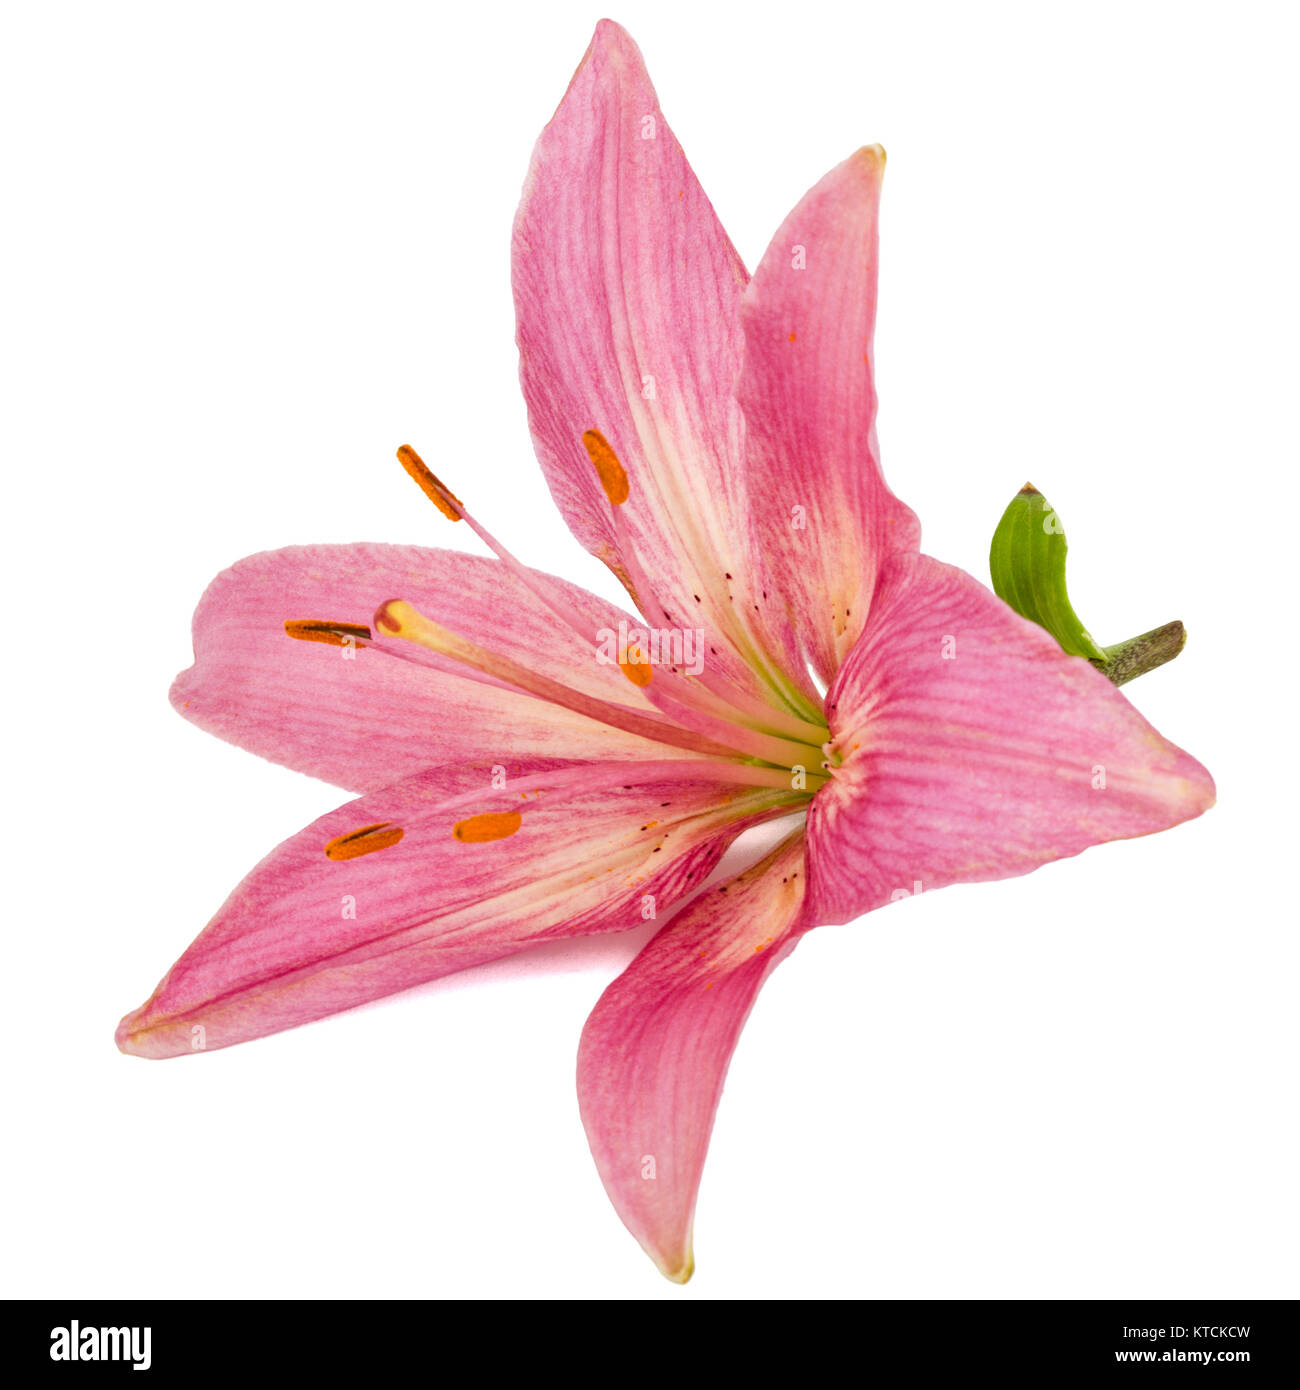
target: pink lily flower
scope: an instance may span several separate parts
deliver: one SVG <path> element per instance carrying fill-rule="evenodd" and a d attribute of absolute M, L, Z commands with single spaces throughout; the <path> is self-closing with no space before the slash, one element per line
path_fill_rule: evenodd
<path fill-rule="evenodd" d="M 515 559 L 408 448 L 398 457 L 442 513 L 482 535 L 497 557 L 373 544 L 298 547 L 249 557 L 215 579 L 194 615 L 194 665 L 173 686 L 174 706 L 204 730 L 361 795 L 284 842 L 254 869 L 116 1036 L 123 1051 L 153 1059 L 224 1047 L 286 1029 L 546 941 L 629 929 L 675 912 L 599 1002 L 583 1031 L 577 1064 L 581 1112 L 600 1175 L 621 1219 L 669 1279 L 690 1278 L 695 1197 L 729 1058 L 764 980 L 813 925 L 845 923 L 911 889 L 1015 876 L 1104 841 L 1152 833 L 1201 814 L 1215 795 L 1206 769 L 1158 734 L 1110 682 L 963 572 L 920 553 L 918 521 L 885 485 L 876 442 L 873 349 L 882 150 L 862 148 L 816 183 L 782 225 L 751 279 L 664 121 L 636 45 L 605 20 L 536 148 L 514 230 L 513 259 L 522 383 L 537 451 L 553 495 L 574 534 L 623 581 L 640 618 Z M 789 831 L 766 857 L 729 881 L 701 886 L 742 831 L 784 817 Z"/>

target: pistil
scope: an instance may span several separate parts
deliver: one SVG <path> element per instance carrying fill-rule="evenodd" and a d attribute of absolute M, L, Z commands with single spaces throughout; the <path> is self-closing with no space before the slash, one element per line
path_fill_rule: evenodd
<path fill-rule="evenodd" d="M 811 745 L 786 740 L 693 711 L 670 696 L 663 697 L 680 722 L 656 719 L 632 709 L 586 695 L 477 644 L 441 626 L 404 601 L 391 599 L 377 611 L 374 621 L 377 632 L 408 641 L 531 694 L 616 727 L 673 745 L 719 756 L 746 756 L 786 769 L 820 766 L 819 750 Z"/>

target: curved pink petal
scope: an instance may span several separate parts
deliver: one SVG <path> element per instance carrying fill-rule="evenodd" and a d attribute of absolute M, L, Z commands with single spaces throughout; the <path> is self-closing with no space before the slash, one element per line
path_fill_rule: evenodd
<path fill-rule="evenodd" d="M 888 561 L 863 635 L 827 695 L 832 734 L 845 759 L 834 780 L 818 793 L 809 811 L 809 912 L 818 922 L 843 922 L 895 898 L 953 883 L 1012 877 L 1104 841 L 1153 833 L 1201 814 L 1214 802 L 1214 783 L 1200 763 L 1162 737 L 1108 680 L 1082 658 L 1067 656 L 1044 630 L 1023 619 L 963 571 L 918 554 Z"/>
<path fill-rule="evenodd" d="M 498 560 L 418 547 L 360 544 L 293 547 L 251 556 L 216 577 L 200 601 L 193 620 L 194 665 L 177 678 L 170 693 L 174 708 L 200 727 L 261 756 L 356 791 L 375 790 L 424 767 L 465 759 L 477 762 L 539 757 L 586 759 L 663 757 L 663 747 L 525 694 L 467 679 L 453 670 L 403 661 L 378 651 L 291 640 L 284 632 L 285 620 L 319 619 L 369 625 L 377 607 L 388 599 L 404 598 L 436 621 L 532 669 L 602 699 L 652 709 L 616 665 L 603 664 Z M 593 633 L 618 626 L 619 611 L 576 586 L 542 575 Z"/>
<path fill-rule="evenodd" d="M 742 301 L 746 359 L 736 392 L 745 415 L 752 528 L 768 558 L 768 583 L 781 594 L 782 607 L 767 609 L 769 622 L 781 616 L 803 637 L 812 664 L 828 683 L 863 628 L 879 568 L 889 554 L 919 546 L 919 522 L 886 486 L 879 465 L 872 341 L 876 314 L 878 209 L 885 154 L 877 146 L 860 150 L 821 180 L 799 203 L 776 234 Z"/>
<path fill-rule="evenodd" d="M 724 886 L 710 889 L 653 938 L 618 980 L 605 991 L 585 1027 L 579 1051 L 578 1082 L 582 1118 L 602 1180 L 620 1218 L 668 1278 L 684 1283 L 693 1272 L 692 1233 L 694 1207 L 713 1122 L 731 1056 L 763 981 L 798 940 L 806 884 L 802 828 L 756 865 Z"/>
<path fill-rule="evenodd" d="M 640 566 L 674 626 L 704 628 L 717 650 L 711 659 L 732 679 L 752 690 L 753 674 L 717 638 L 743 652 L 753 647 L 744 624 L 761 598 L 747 583 L 754 571 L 744 524 L 743 422 L 732 391 L 743 353 L 738 309 L 747 274 L 665 120 L 635 42 L 618 25 L 603 20 L 551 123 L 537 143 L 514 228 L 513 269 L 521 379 L 537 453 L 554 497 L 576 537 L 635 590 Z M 621 461 L 630 481 L 630 499 L 618 509 L 633 551 L 628 554 L 582 438 L 590 429 L 600 432 Z M 646 617 L 661 621 L 649 595 L 636 593 Z"/>
<path fill-rule="evenodd" d="M 142 1007 L 124 1018 L 117 1033 L 121 1050 L 153 1058 L 224 1047 L 298 1025 L 545 941 L 581 934 L 626 930 L 647 920 L 648 894 L 657 914 L 700 884 L 736 832 L 767 817 L 790 798 L 769 790 L 697 781 L 635 780 L 682 775 L 689 763 L 563 766 L 537 763 L 432 768 L 329 813 L 278 847 L 247 876 Z M 520 818 L 503 838 L 486 839 L 480 816 L 511 816 Z"/>

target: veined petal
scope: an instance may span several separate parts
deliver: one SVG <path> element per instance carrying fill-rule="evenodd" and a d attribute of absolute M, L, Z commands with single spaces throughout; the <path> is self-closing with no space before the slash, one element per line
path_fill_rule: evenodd
<path fill-rule="evenodd" d="M 921 555 L 903 555 L 886 562 L 866 629 L 827 695 L 833 738 L 845 761 L 809 809 L 809 912 L 818 922 L 843 922 L 915 889 L 1015 876 L 1104 841 L 1153 833 L 1199 815 L 1214 803 L 1214 783 L 1200 763 L 1161 736 L 1108 680 L 1082 658 L 1066 655 L 1050 635 L 1018 615 L 963 571 Z"/>
<path fill-rule="evenodd" d="M 404 598 L 432 618 L 535 670 L 597 697 L 651 709 L 614 664 L 600 664 L 594 651 L 599 628 L 617 630 L 620 612 L 588 592 L 551 576 L 542 576 L 592 630 L 590 650 L 497 560 L 441 550 L 373 544 L 292 547 L 246 558 L 214 579 L 196 610 L 193 625 L 194 665 L 177 677 L 170 696 L 176 709 L 202 729 L 276 762 L 358 791 L 376 790 L 423 767 L 460 760 L 501 762 L 523 758 L 585 759 L 663 757 L 661 746 L 524 694 L 463 678 L 452 663 L 414 665 L 373 650 L 291 640 L 284 632 L 285 620 L 318 619 L 368 625 L 381 602 Z"/>
<path fill-rule="evenodd" d="M 756 600 L 746 582 L 754 570 L 743 545 L 743 422 L 732 392 L 743 352 L 738 305 L 748 276 L 664 118 L 637 47 L 620 26 L 603 20 L 551 123 L 537 143 L 514 228 L 513 269 L 521 379 L 537 453 L 554 497 L 576 537 L 632 587 L 636 569 L 644 569 L 672 625 L 706 631 L 713 667 L 752 692 L 754 673 L 727 648 L 748 649 L 744 621 Z M 618 508 L 623 538 L 583 437 L 594 429 L 618 458 L 631 484 L 627 502 Z M 638 605 L 653 623 L 661 620 L 648 595 L 637 593 Z"/>
<path fill-rule="evenodd" d="M 759 863 L 726 885 L 709 889 L 657 935 L 601 997 L 584 1030 L 579 1052 L 578 1081 L 581 1114 L 600 1176 L 621 1219 L 667 1277 L 684 1283 L 693 1271 L 692 1231 L 694 1207 L 714 1118 L 731 1055 L 763 981 L 796 942 L 801 926 L 806 881 L 802 827 Z"/>
<path fill-rule="evenodd" d="M 869 146 L 834 169 L 803 198 L 778 231 L 748 287 L 742 306 L 746 357 L 736 393 L 745 415 L 752 532 L 768 563 L 765 584 L 783 603 L 764 609 L 767 623 L 781 619 L 803 638 L 809 659 L 828 684 L 863 628 L 879 568 L 890 553 L 918 548 L 920 532 L 916 517 L 886 486 L 879 464 L 872 342 L 876 314 L 878 211 L 884 153 Z"/>
<path fill-rule="evenodd" d="M 658 913 L 700 884 L 735 833 L 773 814 L 789 797 L 769 790 L 711 782 L 646 781 L 648 764 L 565 766 L 538 762 L 505 766 L 506 786 L 498 786 L 501 765 L 432 768 L 333 811 L 281 845 L 248 875 L 143 1006 L 125 1018 L 117 1031 L 121 1050 L 152 1058 L 219 1048 L 289 1028 L 545 941 L 632 928 L 646 919 L 647 900 Z M 679 774 L 691 763 L 665 764 Z"/>

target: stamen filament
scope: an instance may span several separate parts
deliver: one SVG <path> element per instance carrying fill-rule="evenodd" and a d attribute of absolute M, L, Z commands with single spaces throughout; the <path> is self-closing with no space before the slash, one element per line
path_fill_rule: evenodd
<path fill-rule="evenodd" d="M 687 727 L 725 743 L 749 755 L 783 767 L 819 765 L 822 756 L 820 746 L 829 731 L 820 728 L 813 730 L 817 743 L 790 740 L 737 723 L 733 718 L 721 717 L 678 697 L 678 687 L 661 685 L 656 687 L 655 702 L 658 708 L 673 716 Z"/>
<path fill-rule="evenodd" d="M 735 686 L 729 687 L 726 696 L 720 696 L 699 684 L 689 674 L 685 677 L 690 695 L 690 702 L 728 722 L 742 722 L 758 730 L 786 737 L 796 742 L 820 746 L 829 734 L 828 726 L 801 719 L 754 698 Z"/>
<path fill-rule="evenodd" d="M 774 790 L 784 793 L 794 809 L 811 798 L 814 791 L 828 780 L 824 775 L 808 774 L 806 789 L 793 790 L 789 771 L 730 760 L 700 759 L 671 759 L 615 764 L 588 764 L 562 768 L 526 782 L 530 801 L 548 793 L 581 795 L 615 788 L 622 789 L 662 782 L 717 782 Z M 510 787 L 496 789 L 487 787 L 456 794 L 435 807 L 438 815 L 472 807 L 476 814 L 489 814 L 483 808 L 494 803 L 512 811 L 519 810 L 519 789 Z"/>
<path fill-rule="evenodd" d="M 459 516 L 516 578 L 594 653 L 596 644 L 590 631 L 584 629 L 569 607 L 549 592 L 547 584 L 540 582 L 544 577 L 531 570 L 520 561 L 459 502 Z"/>
<path fill-rule="evenodd" d="M 615 536 L 620 560 L 626 571 L 624 585 L 637 609 L 651 626 L 675 627 L 674 619 L 660 600 L 652 582 L 641 563 L 637 545 L 621 508 L 611 508 Z M 704 674 L 696 678 L 699 687 L 709 691 L 724 704 L 732 705 L 737 697 L 742 701 L 748 698 L 726 674 L 707 668 Z"/>
<path fill-rule="evenodd" d="M 611 504 L 611 516 L 622 573 L 614 569 L 639 611 L 650 621 L 649 605 L 658 611 L 666 627 L 674 624 L 640 561 L 639 551 L 623 508 L 631 493 L 626 471 L 599 430 L 588 429 L 582 440 Z M 733 604 L 723 602 L 710 587 L 711 606 L 726 619 L 730 642 L 773 694 L 801 721 L 808 702 L 778 667 L 771 662 L 754 639 L 745 614 L 738 614 Z M 734 682 L 711 675 L 701 683 L 728 703 Z M 713 583 L 713 570 L 700 569 L 705 583 Z M 675 517 L 681 508 L 665 508 L 668 517 Z M 821 726 L 813 726 L 819 735 Z"/>
<path fill-rule="evenodd" d="M 631 492 L 625 469 L 599 430 L 589 428 L 581 438 L 610 502 L 613 524 L 619 547 L 619 560 L 626 576 L 615 569 L 637 606 L 648 617 L 644 603 L 651 602 L 668 617 L 644 571 L 622 510 Z M 749 613 L 738 610 L 727 594 L 717 594 L 717 577 L 721 567 L 702 565 L 696 567 L 708 590 L 712 606 L 726 631 L 730 643 L 770 690 L 794 715 L 817 714 L 817 710 L 757 641 L 749 624 Z M 716 554 L 716 547 L 692 523 L 701 511 L 691 499 L 677 495 L 676 481 L 671 469 L 652 476 L 651 483 L 667 484 L 671 495 L 659 494 L 654 500 L 658 512 L 678 536 L 684 550 L 691 555 Z M 606 479 L 612 477 L 617 480 L 614 486 Z"/>

